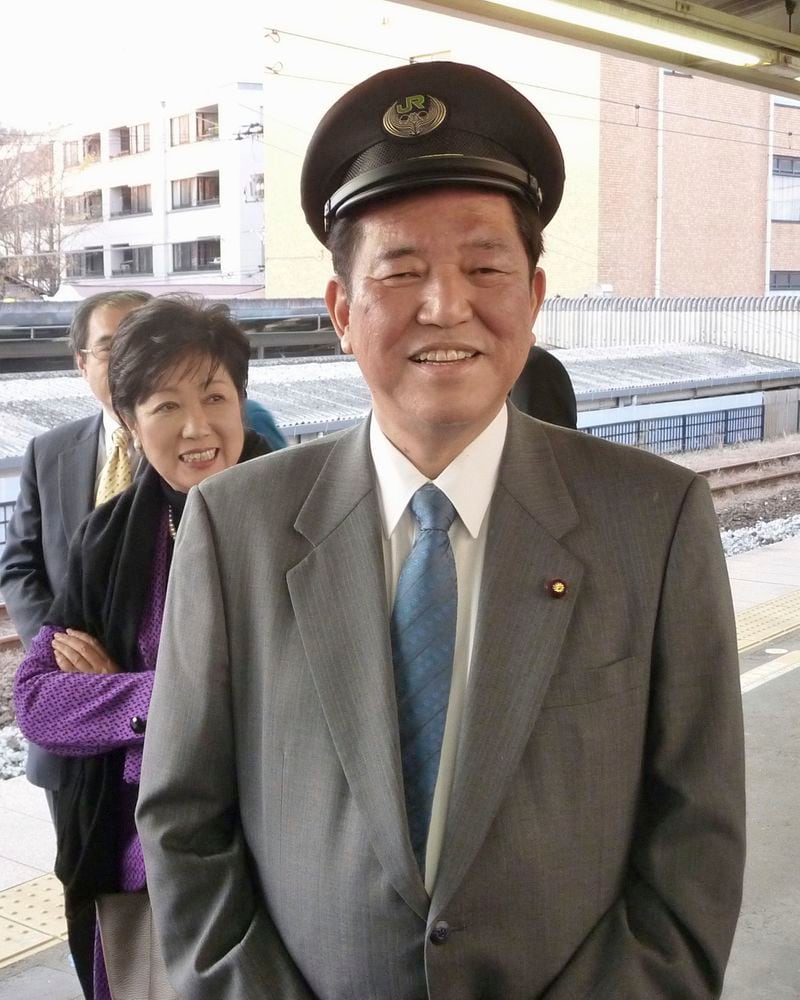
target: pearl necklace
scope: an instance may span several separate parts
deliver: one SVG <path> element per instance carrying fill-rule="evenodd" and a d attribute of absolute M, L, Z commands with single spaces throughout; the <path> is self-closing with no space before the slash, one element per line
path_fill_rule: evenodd
<path fill-rule="evenodd" d="M 174 521 L 173 509 L 171 505 L 168 505 L 168 527 L 169 533 L 172 539 L 175 540 L 177 534 L 177 530 Z"/>

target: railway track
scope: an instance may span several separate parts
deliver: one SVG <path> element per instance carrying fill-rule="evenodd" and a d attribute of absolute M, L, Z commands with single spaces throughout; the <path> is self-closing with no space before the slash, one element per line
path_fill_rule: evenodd
<path fill-rule="evenodd" d="M 717 497 L 744 489 L 766 485 L 776 485 L 783 483 L 787 485 L 800 486 L 800 453 L 792 452 L 761 460 L 721 465 L 697 472 L 707 478 L 712 492 Z"/>
<path fill-rule="evenodd" d="M 5 604 L 0 602 L 0 649 L 5 649 L 17 647 L 21 647 L 21 641 L 15 630 L 7 610 Z"/>

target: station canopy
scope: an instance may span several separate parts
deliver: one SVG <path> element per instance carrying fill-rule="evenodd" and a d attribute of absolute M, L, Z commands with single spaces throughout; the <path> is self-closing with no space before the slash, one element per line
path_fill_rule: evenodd
<path fill-rule="evenodd" d="M 703 4 L 676 0 L 635 0 L 623 3 L 598 0 L 422 0 L 394 0 L 409 6 L 418 7 L 619 55 L 625 55 L 683 71 L 705 75 L 800 99 L 800 35 L 792 34 L 794 4 L 777 0 L 707 0 Z"/>

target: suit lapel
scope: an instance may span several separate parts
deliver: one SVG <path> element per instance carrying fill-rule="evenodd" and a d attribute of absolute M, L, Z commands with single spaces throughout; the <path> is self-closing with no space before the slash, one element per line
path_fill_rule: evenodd
<path fill-rule="evenodd" d="M 577 515 L 544 431 L 511 408 L 508 438 L 490 514 L 478 622 L 470 671 L 468 696 L 448 814 L 445 843 L 432 902 L 432 913 L 439 912 L 451 897 L 479 850 L 514 775 L 530 736 L 557 660 L 584 572 L 581 564 L 558 540 L 577 523 Z M 565 596 L 555 599 L 549 585 L 552 580 L 563 580 L 569 585 Z"/>
<path fill-rule="evenodd" d="M 94 492 L 99 434 L 102 424 L 102 413 L 97 416 L 87 419 L 79 430 L 73 445 L 60 453 L 58 460 L 58 485 L 64 532 L 69 543 L 77 528 L 93 507 Z"/>
<path fill-rule="evenodd" d="M 338 440 L 297 518 L 296 527 L 314 546 L 308 556 L 288 573 L 287 580 L 300 633 L 321 704 L 348 783 L 364 817 L 374 851 L 392 884 L 413 910 L 425 920 L 429 902 L 410 845 L 406 822 L 388 622 L 388 613 L 379 510 L 369 454 L 367 423 Z"/>

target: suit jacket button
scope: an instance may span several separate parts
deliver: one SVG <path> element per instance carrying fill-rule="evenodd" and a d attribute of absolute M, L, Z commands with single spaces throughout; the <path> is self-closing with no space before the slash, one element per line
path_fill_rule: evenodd
<path fill-rule="evenodd" d="M 436 945 L 444 944 L 448 939 L 450 931 L 449 924 L 445 921 L 438 921 L 434 926 L 430 933 L 429 938 L 432 943 Z"/>
<path fill-rule="evenodd" d="M 130 721 L 130 726 L 133 732 L 138 735 L 144 734 L 146 729 L 146 719 L 138 716 L 133 716 Z"/>

